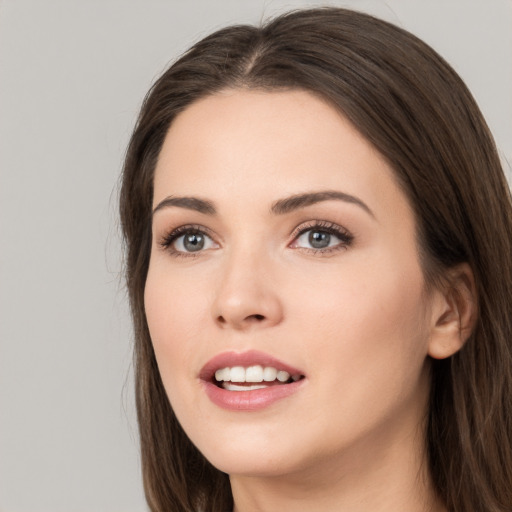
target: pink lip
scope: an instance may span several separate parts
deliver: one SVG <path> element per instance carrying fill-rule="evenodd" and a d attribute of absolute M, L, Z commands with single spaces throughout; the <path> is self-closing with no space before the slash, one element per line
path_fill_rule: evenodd
<path fill-rule="evenodd" d="M 267 388 L 248 391 L 229 391 L 214 385 L 214 374 L 216 370 L 227 367 L 240 366 L 246 367 L 256 365 L 269 366 L 286 371 L 292 375 L 305 375 L 300 370 L 278 360 L 270 355 L 256 351 L 248 351 L 243 353 L 229 352 L 219 354 L 206 363 L 200 372 L 199 377 L 203 383 L 206 394 L 213 403 L 222 408 L 235 411 L 256 411 L 269 406 L 279 400 L 294 394 L 303 384 L 305 379 L 287 384 L 271 386 Z"/>

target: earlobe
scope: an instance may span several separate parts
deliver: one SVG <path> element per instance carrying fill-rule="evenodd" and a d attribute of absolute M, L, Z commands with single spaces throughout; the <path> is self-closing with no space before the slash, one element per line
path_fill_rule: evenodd
<path fill-rule="evenodd" d="M 427 354 L 436 359 L 444 359 L 451 356 L 461 349 L 473 331 L 477 316 L 477 295 L 473 273 L 467 262 L 452 268 L 447 274 L 446 279 L 447 285 L 441 290 L 436 290 L 432 306 L 432 327 Z"/>

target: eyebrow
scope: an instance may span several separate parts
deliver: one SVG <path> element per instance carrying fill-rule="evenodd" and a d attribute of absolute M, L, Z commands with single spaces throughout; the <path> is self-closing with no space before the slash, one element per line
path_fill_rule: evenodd
<path fill-rule="evenodd" d="M 376 218 L 372 211 L 363 201 L 356 197 L 349 194 L 337 191 L 328 190 L 328 191 L 313 192 L 295 195 L 275 201 L 270 208 L 271 213 L 277 215 L 283 215 L 302 208 L 321 202 L 332 200 L 337 200 L 357 205 L 361 208 L 373 218 Z M 195 197 L 183 197 L 169 196 L 160 202 L 153 210 L 153 215 L 158 211 L 167 207 L 179 207 L 199 212 L 208 215 L 213 216 L 218 214 L 213 202 Z"/>
<path fill-rule="evenodd" d="M 278 215 L 286 214 L 291 212 L 320 202 L 332 200 L 337 200 L 349 203 L 354 204 L 360 207 L 373 218 L 375 218 L 375 216 L 371 209 L 361 200 L 358 198 L 349 194 L 337 191 L 327 190 L 329 191 L 324 191 L 300 194 L 294 195 L 290 197 L 276 201 L 271 208 L 271 212 Z"/>
<path fill-rule="evenodd" d="M 214 204 L 210 201 L 194 197 L 179 197 L 169 196 L 159 203 L 153 210 L 153 216 L 158 211 L 166 207 L 179 207 L 199 212 L 208 215 L 213 215 L 217 214 Z"/>

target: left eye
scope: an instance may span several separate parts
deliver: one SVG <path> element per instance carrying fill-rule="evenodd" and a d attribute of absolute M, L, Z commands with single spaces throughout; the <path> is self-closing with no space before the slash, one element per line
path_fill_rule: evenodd
<path fill-rule="evenodd" d="M 302 232 L 295 240 L 292 246 L 295 247 L 319 250 L 340 246 L 345 246 L 349 245 L 351 241 L 351 237 L 342 233 L 334 233 L 328 230 L 317 228 L 313 228 Z"/>
<path fill-rule="evenodd" d="M 211 238 L 201 231 L 192 230 L 194 231 L 188 231 L 174 239 L 172 243 L 174 250 L 179 252 L 190 253 L 197 252 L 215 247 L 215 244 Z"/>

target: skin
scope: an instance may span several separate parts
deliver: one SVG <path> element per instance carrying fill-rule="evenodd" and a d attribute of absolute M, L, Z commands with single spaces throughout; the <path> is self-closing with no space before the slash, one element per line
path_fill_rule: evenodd
<path fill-rule="evenodd" d="M 424 450 L 424 425 L 429 389 L 429 355 L 447 357 L 462 345 L 460 312 L 471 315 L 445 292 L 435 290 L 427 293 L 417 247 L 415 217 L 386 160 L 336 110 L 306 91 L 268 92 L 229 90 L 195 102 L 177 117 L 168 132 L 157 164 L 154 186 L 154 208 L 170 196 L 196 197 L 213 203 L 218 213 L 214 215 L 175 205 L 160 206 L 153 216 L 153 244 L 145 294 L 147 319 L 163 383 L 178 418 L 190 438 L 213 465 L 230 475 L 236 512 L 277 510 L 283 506 L 295 511 L 406 511 L 445 510 L 436 500 L 428 478 Z M 301 370 L 306 378 L 297 392 L 259 411 L 227 411 L 210 402 L 198 377 L 201 368 L 215 355 L 227 351 L 242 352 L 253 349 L 263 351 Z M 329 199 L 279 215 L 269 211 L 274 202 L 294 195 L 329 190 L 352 195 L 368 207 L 349 201 Z M 330 250 L 312 250 L 306 234 L 297 238 L 297 228 L 308 228 L 318 220 L 336 224 L 353 237 L 349 244 L 332 237 Z M 185 253 L 179 239 L 166 248 L 161 243 L 174 229 L 190 224 L 204 228 L 209 236 L 203 251 Z"/>

